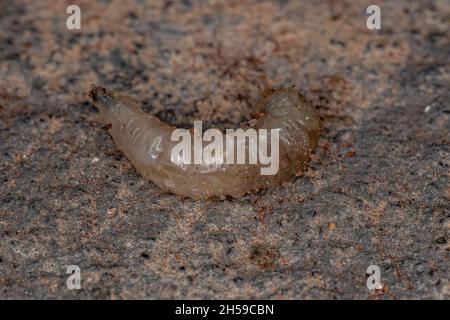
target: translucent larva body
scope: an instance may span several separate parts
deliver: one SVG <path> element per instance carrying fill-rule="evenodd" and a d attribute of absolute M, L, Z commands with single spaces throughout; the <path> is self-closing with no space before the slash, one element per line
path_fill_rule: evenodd
<path fill-rule="evenodd" d="M 176 128 L 143 111 L 133 99 L 114 91 L 93 85 L 90 94 L 94 105 L 99 109 L 100 119 L 108 128 L 117 148 L 123 152 L 142 176 L 151 180 L 162 189 L 181 196 L 191 197 L 195 199 L 225 198 L 225 196 L 240 197 L 248 193 L 276 186 L 290 179 L 297 173 L 304 170 L 319 138 L 320 124 L 318 113 L 312 105 L 293 88 L 273 90 L 263 95 L 259 104 L 259 114 L 254 129 L 279 129 L 279 171 L 274 175 L 260 175 L 260 164 L 180 164 L 171 157 L 172 150 L 178 142 L 171 139 L 172 133 Z"/>

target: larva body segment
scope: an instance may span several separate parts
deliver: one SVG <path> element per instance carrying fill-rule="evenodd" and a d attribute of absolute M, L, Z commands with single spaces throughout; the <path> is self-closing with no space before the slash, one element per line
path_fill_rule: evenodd
<path fill-rule="evenodd" d="M 151 180 L 161 188 L 181 196 L 191 197 L 195 199 L 225 198 L 225 196 L 240 197 L 248 193 L 276 186 L 290 179 L 298 172 L 305 169 L 310 155 L 315 148 L 320 134 L 320 123 L 318 113 L 310 103 L 293 88 L 273 90 L 263 95 L 258 105 L 260 112 L 254 129 L 279 129 L 279 171 L 273 175 L 261 175 L 261 164 L 187 164 L 174 160 L 171 156 L 172 150 L 178 142 L 170 140 L 172 133 L 176 128 L 143 111 L 133 99 L 114 91 L 92 85 L 90 94 L 94 105 L 99 109 L 101 121 L 109 127 L 109 131 L 116 145 L 132 163 L 140 174 Z M 210 142 L 202 142 L 205 147 Z M 246 144 L 246 155 L 249 150 Z"/>

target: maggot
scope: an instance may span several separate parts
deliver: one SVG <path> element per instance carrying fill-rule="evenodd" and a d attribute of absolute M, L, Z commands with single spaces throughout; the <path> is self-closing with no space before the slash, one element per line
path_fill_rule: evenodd
<path fill-rule="evenodd" d="M 100 121 L 107 126 L 117 148 L 122 151 L 142 176 L 151 180 L 162 189 L 181 196 L 197 199 L 223 198 L 230 196 L 237 198 L 249 193 L 276 186 L 292 178 L 297 173 L 305 169 L 310 157 L 316 146 L 320 133 L 320 119 L 315 107 L 293 88 L 269 90 L 263 94 L 258 105 L 258 118 L 253 120 L 255 129 L 279 129 L 279 171 L 273 175 L 260 175 L 260 164 L 193 164 L 185 165 L 173 160 L 170 154 L 177 142 L 170 139 L 176 127 L 163 122 L 155 116 L 144 111 L 134 99 L 118 92 L 91 84 L 90 96 L 94 105 L 99 111 Z"/>

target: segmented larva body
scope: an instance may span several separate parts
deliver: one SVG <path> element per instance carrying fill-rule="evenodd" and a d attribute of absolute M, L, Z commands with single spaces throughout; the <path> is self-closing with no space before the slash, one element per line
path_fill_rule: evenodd
<path fill-rule="evenodd" d="M 273 90 L 264 94 L 259 103 L 260 111 L 254 129 L 279 129 L 279 171 L 274 175 L 260 175 L 261 164 L 186 164 L 174 161 L 171 155 L 172 150 L 178 142 L 171 139 L 172 133 L 176 128 L 143 111 L 135 100 L 115 91 L 93 85 L 90 94 L 94 105 L 99 109 L 100 119 L 108 128 L 117 148 L 123 152 L 142 176 L 151 180 L 162 189 L 181 196 L 191 197 L 195 199 L 223 198 L 227 196 L 240 197 L 248 193 L 276 186 L 290 179 L 297 173 L 304 170 L 319 138 L 320 130 L 320 122 L 317 110 L 293 88 Z"/>

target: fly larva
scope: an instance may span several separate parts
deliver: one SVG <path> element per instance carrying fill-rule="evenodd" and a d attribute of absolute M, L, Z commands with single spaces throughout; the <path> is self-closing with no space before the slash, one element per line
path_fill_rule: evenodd
<path fill-rule="evenodd" d="M 227 196 L 240 197 L 248 193 L 276 186 L 290 179 L 297 173 L 304 170 L 319 138 L 320 122 L 317 111 L 305 98 L 292 88 L 272 90 L 264 94 L 259 103 L 258 117 L 253 121 L 255 129 L 279 129 L 279 169 L 275 175 L 260 175 L 261 164 L 232 164 L 226 163 L 202 164 L 185 164 L 175 160 L 171 154 L 178 141 L 171 141 L 172 134 L 176 128 L 143 111 L 135 100 L 116 91 L 92 85 L 90 93 L 94 106 L 98 108 L 101 122 L 106 125 L 116 145 L 132 163 L 141 175 L 151 180 L 162 189 L 181 196 L 191 197 L 195 199 L 223 198 Z"/>

